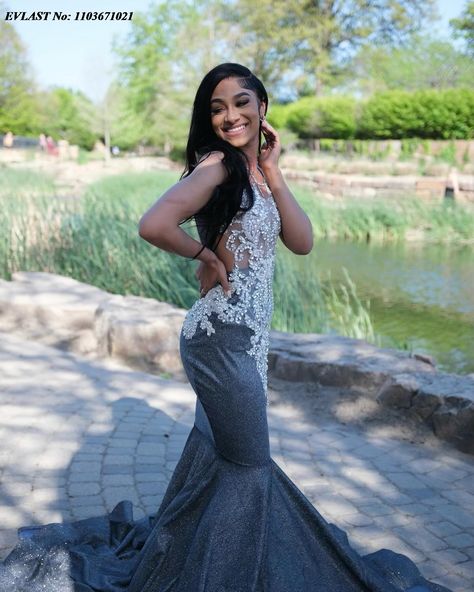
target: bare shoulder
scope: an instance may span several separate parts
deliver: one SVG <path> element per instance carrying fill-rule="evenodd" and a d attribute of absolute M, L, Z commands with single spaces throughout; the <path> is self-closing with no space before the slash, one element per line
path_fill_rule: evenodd
<path fill-rule="evenodd" d="M 224 153 L 219 151 L 212 151 L 201 156 L 198 163 L 189 177 L 195 179 L 199 177 L 205 177 L 211 183 L 217 185 L 223 182 L 227 176 L 227 171 L 222 161 L 224 157 Z"/>
<path fill-rule="evenodd" d="M 211 165 L 221 164 L 225 154 L 221 151 L 212 151 L 202 155 L 199 159 L 196 167 L 203 167 Z"/>

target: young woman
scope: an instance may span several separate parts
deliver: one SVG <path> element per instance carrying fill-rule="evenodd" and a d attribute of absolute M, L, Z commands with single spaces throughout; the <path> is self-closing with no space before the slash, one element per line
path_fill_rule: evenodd
<path fill-rule="evenodd" d="M 5 571 L 0 573 L 0 591 L 97 592 L 425 592 L 447 592 L 445 588 L 425 580 L 411 560 L 386 548 L 362 557 L 351 548 L 344 532 L 324 519 L 304 495 L 271 458 L 266 410 L 268 336 L 272 312 L 272 288 L 275 248 L 278 237 L 294 254 L 309 254 L 313 244 L 311 223 L 287 187 L 278 165 L 281 148 L 278 133 L 264 120 L 269 100 L 261 82 L 244 66 L 228 63 L 216 67 L 205 76 L 196 94 L 189 137 L 185 175 L 141 217 L 139 235 L 159 248 L 200 261 L 196 275 L 200 285 L 200 296 L 186 315 L 180 338 L 180 351 L 185 371 L 197 396 L 195 421 L 157 514 L 135 522 L 131 519 L 130 502 L 120 502 L 110 515 L 64 525 L 50 525 L 31 532 L 5 562 Z M 179 227 L 190 218 L 196 219 L 200 241 L 196 241 Z"/>

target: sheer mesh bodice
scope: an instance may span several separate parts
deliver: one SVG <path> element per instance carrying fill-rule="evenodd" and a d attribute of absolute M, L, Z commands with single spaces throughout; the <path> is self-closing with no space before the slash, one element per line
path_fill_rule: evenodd
<path fill-rule="evenodd" d="M 232 294 L 230 298 L 226 297 L 221 284 L 217 284 L 202 298 L 196 301 L 187 314 L 183 326 L 183 336 L 191 340 L 198 327 L 207 331 L 208 336 L 216 331 L 212 324 L 211 314 L 216 313 L 218 318 L 224 322 L 244 324 L 251 328 L 254 333 L 251 339 L 252 346 L 247 353 L 254 357 L 265 389 L 267 385 L 267 358 L 269 342 L 269 331 L 273 309 L 273 296 L 272 285 L 273 281 L 275 249 L 281 226 L 280 216 L 272 195 L 264 196 L 256 184 L 252 184 L 254 199 L 254 205 L 250 210 L 237 212 L 222 238 L 225 242 L 226 249 L 232 253 L 234 261 L 233 268 L 228 274 Z M 244 190 L 242 202 L 246 208 L 249 202 L 247 194 Z"/>

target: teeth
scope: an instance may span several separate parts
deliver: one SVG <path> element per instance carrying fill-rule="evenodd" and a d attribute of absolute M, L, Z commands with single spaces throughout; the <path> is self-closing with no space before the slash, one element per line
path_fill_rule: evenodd
<path fill-rule="evenodd" d="M 231 129 L 226 130 L 227 132 L 232 131 L 237 131 L 243 129 L 245 126 L 245 124 L 234 128 L 229 128 Z"/>

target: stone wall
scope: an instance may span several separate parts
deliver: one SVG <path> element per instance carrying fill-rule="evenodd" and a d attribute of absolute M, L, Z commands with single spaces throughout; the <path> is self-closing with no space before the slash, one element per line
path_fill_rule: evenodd
<path fill-rule="evenodd" d="M 393 176 L 389 175 L 378 175 L 336 174 L 320 171 L 313 172 L 289 168 L 284 168 L 283 173 L 287 179 L 306 183 L 324 196 L 330 198 L 368 198 L 391 198 L 418 197 L 425 200 L 436 202 L 442 201 L 447 194 L 452 195 L 460 203 L 474 203 L 474 175 L 461 175 L 457 176 L 458 187 L 453 186 L 453 182 L 449 175 L 432 177 L 425 177 L 414 175 Z"/>
<path fill-rule="evenodd" d="M 186 310 L 148 298 L 114 295 L 67 277 L 39 272 L 15 273 L 11 282 L 0 280 L 0 331 L 21 331 L 30 337 L 86 356 L 119 358 L 133 366 L 186 381 L 179 354 L 179 337 Z M 450 442 L 460 450 L 474 454 L 474 376 L 460 376 L 437 371 L 430 360 L 420 356 L 412 358 L 406 352 L 376 347 L 361 340 L 318 334 L 295 334 L 270 331 L 269 374 L 287 381 L 310 381 L 330 386 L 363 388 L 381 405 L 402 410 L 428 425 L 439 438 Z"/>

